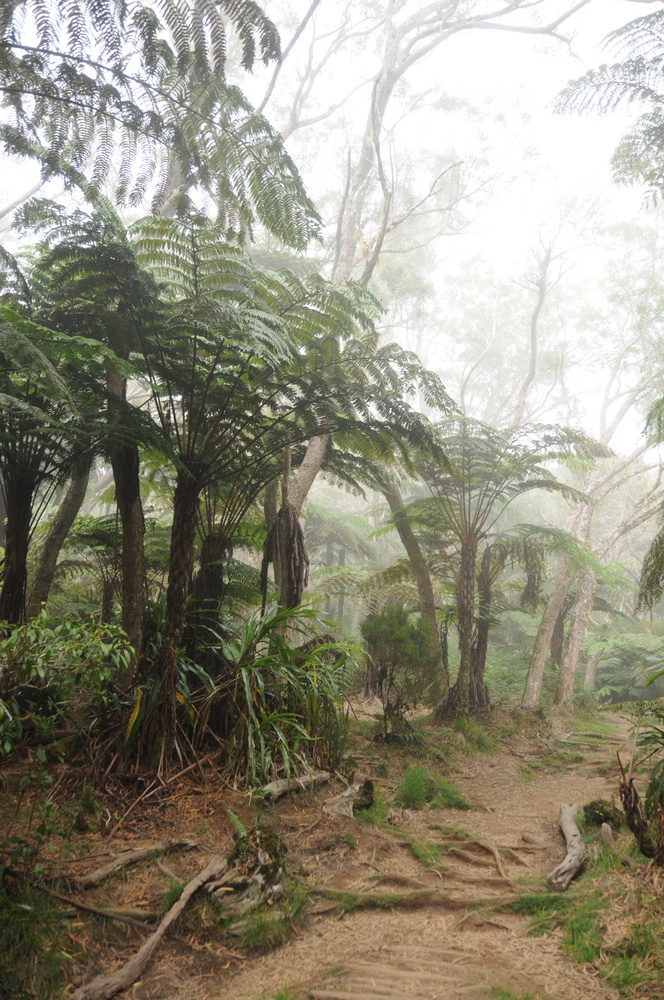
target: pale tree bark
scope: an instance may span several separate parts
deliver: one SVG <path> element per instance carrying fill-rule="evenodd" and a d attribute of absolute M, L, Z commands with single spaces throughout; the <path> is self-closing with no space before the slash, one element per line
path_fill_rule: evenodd
<path fill-rule="evenodd" d="M 537 376 L 539 349 L 540 319 L 548 295 L 559 279 L 552 279 L 549 275 L 552 263 L 555 258 L 553 254 L 553 247 L 550 245 L 543 248 L 543 253 L 538 262 L 538 272 L 532 284 L 536 299 L 530 318 L 529 331 L 528 369 L 521 383 L 511 421 L 513 426 L 518 426 L 522 424 L 526 415 L 529 392 Z"/>
<path fill-rule="evenodd" d="M 572 610 L 570 624 L 564 648 L 560 671 L 557 703 L 563 705 L 569 705 L 573 698 L 576 673 L 582 644 L 585 634 L 589 617 L 592 611 L 596 586 L 595 574 L 591 568 L 584 568 L 579 575 L 575 602 Z"/>
<path fill-rule="evenodd" d="M 593 690 L 595 686 L 598 666 L 602 653 L 600 652 L 596 652 L 589 656 L 586 662 L 585 668 L 584 687 L 585 690 Z"/>
<path fill-rule="evenodd" d="M 559 560 L 556 579 L 554 586 L 545 607 L 535 640 L 521 704 L 523 708 L 534 710 L 537 706 L 540 699 L 545 667 L 552 637 L 558 615 L 574 578 L 574 571 L 570 569 L 564 557 Z"/>
<path fill-rule="evenodd" d="M 92 456 L 88 454 L 79 458 L 65 495 L 53 519 L 44 541 L 33 577 L 32 586 L 27 611 L 27 618 L 35 617 L 48 599 L 60 551 L 85 498 L 89 480 L 92 461 Z"/>
<path fill-rule="evenodd" d="M 330 438 L 328 434 L 310 439 L 303 460 L 288 487 L 288 500 L 295 508 L 299 514 L 316 477 L 322 467 Z"/>
<path fill-rule="evenodd" d="M 559 704 L 569 704 L 573 698 L 575 677 L 577 672 L 582 645 L 593 608 L 596 580 L 593 570 L 587 566 L 580 574 L 576 598 L 571 614 L 570 626 L 562 657 L 558 698 Z M 660 473 L 654 485 L 594 547 L 594 556 L 602 561 L 621 538 L 657 515 L 660 510 L 664 495 L 661 485 L 661 467 Z M 625 482 L 622 478 L 616 479 L 617 470 L 613 470 L 594 485 L 590 493 L 592 497 L 598 496 L 598 502 Z M 584 522 L 584 541 L 589 545 L 592 518 L 594 511 L 594 505 L 589 510 Z M 621 472 L 635 459 L 630 459 L 618 467 Z M 597 667 L 595 662 L 592 680 L 593 686 Z M 634 455 L 640 454 L 641 448 Z"/>

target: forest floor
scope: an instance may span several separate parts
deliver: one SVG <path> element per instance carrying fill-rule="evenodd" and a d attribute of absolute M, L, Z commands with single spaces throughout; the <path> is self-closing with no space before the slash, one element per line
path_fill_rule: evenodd
<path fill-rule="evenodd" d="M 429 736 L 424 745 L 398 750 L 368 740 L 369 723 L 359 723 L 349 751 L 356 781 L 371 777 L 379 792 L 379 804 L 370 814 L 374 822 L 331 816 L 321 810 L 326 799 L 344 789 L 341 780 L 311 793 L 292 794 L 270 806 L 213 782 L 180 784 L 156 805 L 140 804 L 116 827 L 125 809 L 111 795 L 91 830 L 77 813 L 68 829 L 53 833 L 51 871 L 72 879 L 121 850 L 158 839 L 193 836 L 199 847 L 136 865 L 82 894 L 72 881 L 59 890 L 100 909 L 118 908 L 139 915 L 163 911 L 169 894 L 203 868 L 210 854 L 224 854 L 233 843 L 228 807 L 247 825 L 259 815 L 287 842 L 289 875 L 306 891 L 307 902 L 286 943 L 267 954 L 253 955 L 222 931 L 213 904 L 198 902 L 188 908 L 140 981 L 124 995 L 135 1000 L 421 1000 L 527 1000 L 607 1000 L 623 996 L 664 997 L 660 975 L 650 974 L 642 987 L 619 990 L 602 973 L 601 961 L 575 963 L 563 950 L 571 929 L 543 917 L 544 936 L 532 936 L 532 917 L 515 911 L 514 901 L 544 889 L 546 876 L 566 854 L 557 821 L 562 802 L 586 803 L 597 798 L 617 801 L 616 749 L 628 760 L 633 746 L 625 719 L 601 715 L 601 722 L 566 718 L 518 727 L 506 712 L 492 720 L 492 749 L 481 753 L 454 744 L 454 737 Z M 144 932 L 79 913 L 69 918 L 67 947 L 78 984 L 127 960 L 145 938 Z M 468 799 L 471 809 L 431 808 L 395 811 L 393 826 L 385 818 L 405 769 L 415 764 L 432 768 L 432 762 Z M 623 866 L 608 876 L 623 883 L 600 920 L 606 948 L 634 930 L 644 889 L 625 884 L 635 870 L 623 848 Z M 602 864 L 593 861 L 566 896 L 597 886 Z M 596 933 L 597 920 L 577 929 L 577 937 Z"/>

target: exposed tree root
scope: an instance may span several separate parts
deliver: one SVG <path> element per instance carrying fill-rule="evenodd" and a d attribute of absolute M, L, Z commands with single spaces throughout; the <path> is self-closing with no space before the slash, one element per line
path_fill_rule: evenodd
<path fill-rule="evenodd" d="M 508 896 L 499 896 L 470 900 L 466 897 L 457 897 L 435 890 L 418 890 L 402 893 L 372 893 L 356 892 L 317 887 L 315 893 L 335 902 L 342 911 L 347 912 L 362 908 L 382 909 L 413 908 L 432 906 L 455 910 L 489 906 L 504 905 L 514 900 L 519 895 L 515 893 Z"/>

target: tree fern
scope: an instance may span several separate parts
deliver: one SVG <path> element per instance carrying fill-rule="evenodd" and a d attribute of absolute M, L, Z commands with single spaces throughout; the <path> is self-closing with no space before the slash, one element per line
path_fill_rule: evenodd
<path fill-rule="evenodd" d="M 557 102 L 557 110 L 584 113 L 591 111 L 606 113 L 622 106 L 634 104 L 643 110 L 621 141 L 612 158 L 613 173 L 619 182 L 628 183 L 638 182 L 646 184 L 652 195 L 658 195 L 664 188 L 664 12 L 659 10 L 633 20 L 608 36 L 606 42 L 618 55 L 621 61 L 592 70 L 579 79 L 570 82 L 560 95 Z"/>
<path fill-rule="evenodd" d="M 247 238 L 256 219 L 290 246 L 302 249 L 318 230 L 320 220 L 278 135 L 263 117 L 256 114 L 238 89 L 225 83 L 227 28 L 230 24 L 241 43 L 243 65 L 248 69 L 258 57 L 266 61 L 279 57 L 277 30 L 253 0 L 161 0 L 157 9 L 138 0 L 120 3 L 115 0 L 22 0 L 3 6 L 0 21 L 0 92 L 5 112 L 0 120 L 0 139 L 10 153 L 38 160 L 46 177 L 56 173 L 94 199 L 98 196 L 113 166 L 118 165 L 117 200 L 138 204 L 151 194 L 155 210 L 175 199 L 170 208 L 180 210 L 191 188 L 203 188 L 212 195 L 228 237 Z"/>

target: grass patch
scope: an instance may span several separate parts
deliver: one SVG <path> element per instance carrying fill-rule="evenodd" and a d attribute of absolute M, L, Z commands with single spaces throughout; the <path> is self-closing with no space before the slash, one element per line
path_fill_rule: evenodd
<path fill-rule="evenodd" d="M 467 744 L 471 749 L 477 752 L 491 753 L 496 751 L 497 747 L 497 741 L 490 732 L 481 725 L 470 721 L 464 731 L 464 736 Z"/>
<path fill-rule="evenodd" d="M 55 906 L 45 894 L 21 884 L 4 885 L 0 881 L 0 956 L 0 996 L 11 997 L 15 1000 L 44 1000 L 62 996 L 72 958 L 64 947 L 64 932 L 65 922 Z"/>
<path fill-rule="evenodd" d="M 406 808 L 419 809 L 428 803 L 431 808 L 449 808 L 470 809 L 470 805 L 457 788 L 436 775 L 421 767 L 417 766 L 408 769 L 404 775 L 396 797 L 398 804 Z"/>
<path fill-rule="evenodd" d="M 346 845 L 349 849 L 353 851 L 357 850 L 357 840 L 350 831 L 347 831 L 344 838 Z"/>
<path fill-rule="evenodd" d="M 663 906 L 661 900 L 642 896 L 640 889 L 636 889 L 639 917 L 627 935 L 620 940 L 609 950 L 603 940 L 605 915 L 612 909 L 611 889 L 613 884 L 610 879 L 589 879 L 587 887 L 562 894 L 532 892 L 504 905 L 505 911 L 531 916 L 529 933 L 537 935 L 546 933 L 558 926 L 562 931 L 562 948 L 576 963 L 592 963 L 605 979 L 625 997 L 632 996 L 636 988 L 645 983 L 662 980 L 664 976 L 664 943 L 661 932 Z M 599 874 L 609 874 L 624 863 L 620 857 L 605 849 L 600 858 Z M 620 890 L 622 897 L 625 886 L 621 879 Z M 598 872 L 597 863 L 592 872 Z"/>
<path fill-rule="evenodd" d="M 534 1000 L 531 994 L 516 994 L 510 990 L 495 986 L 491 987 L 491 1000 Z"/>
<path fill-rule="evenodd" d="M 416 859 L 426 868 L 439 865 L 444 847 L 439 843 L 435 842 L 421 842 L 413 839 L 409 839 L 409 844 Z"/>
<path fill-rule="evenodd" d="M 186 881 L 183 881 L 176 879 L 171 880 L 167 889 L 164 895 L 163 904 L 163 909 L 166 911 L 178 902 L 187 883 Z"/>
<path fill-rule="evenodd" d="M 408 894 L 384 893 L 378 893 L 369 895 L 340 890 L 327 890 L 325 895 L 334 900 L 340 913 L 344 914 L 353 912 L 358 909 L 366 908 L 382 910 L 392 910 L 403 904 L 407 897 L 411 900 L 418 900 L 423 894 L 421 891 Z M 424 895 L 429 896 L 427 891 Z"/>
<path fill-rule="evenodd" d="M 285 886 L 285 892 L 279 904 L 279 908 L 262 906 L 250 911 L 245 920 L 240 939 L 241 946 L 254 953 L 265 953 L 284 945 L 290 936 L 293 926 L 297 924 L 303 913 L 308 897 L 307 889 L 297 881 L 289 880 Z"/>
<path fill-rule="evenodd" d="M 368 825 L 385 826 L 388 809 L 381 791 L 377 786 L 374 790 L 374 801 L 373 805 L 367 808 L 354 808 L 354 818 L 361 823 Z"/>

